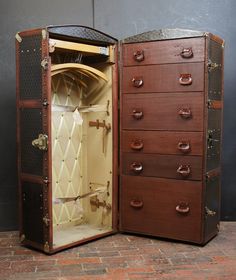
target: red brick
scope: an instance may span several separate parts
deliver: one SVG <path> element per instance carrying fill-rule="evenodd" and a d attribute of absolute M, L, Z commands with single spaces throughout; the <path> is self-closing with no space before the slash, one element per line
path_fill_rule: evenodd
<path fill-rule="evenodd" d="M 85 258 L 69 259 L 59 259 L 57 262 L 58 265 L 66 265 L 75 264 L 92 263 L 101 263 L 101 262 L 100 258 L 96 258 L 92 257 L 90 258 Z"/>
<path fill-rule="evenodd" d="M 126 234 L 119 234 L 111 236 L 49 256 L 39 252 L 20 246 L 17 232 L 9 233 L 0 233 L 0 239 L 3 245 L 0 249 L 0 279 L 23 280 L 76 280 L 109 279 L 114 280 L 133 279 L 194 280 L 201 280 L 205 279 L 210 280 L 236 280 L 236 223 L 229 224 L 225 222 L 218 236 L 210 242 L 205 247 L 196 246 L 146 237 L 134 236 Z M 8 269 L 10 264 L 13 269 Z M 168 263 L 171 259 L 172 264 Z"/>

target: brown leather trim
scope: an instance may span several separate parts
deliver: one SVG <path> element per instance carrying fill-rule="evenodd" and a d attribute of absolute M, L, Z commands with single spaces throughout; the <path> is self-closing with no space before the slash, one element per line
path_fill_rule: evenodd
<path fill-rule="evenodd" d="M 208 108 L 211 109 L 222 109 L 223 107 L 223 102 L 218 100 L 212 100 L 208 101 Z"/>
<path fill-rule="evenodd" d="M 42 101 L 40 100 L 19 100 L 18 103 L 19 108 L 41 108 L 42 106 Z"/>
<path fill-rule="evenodd" d="M 206 179 L 209 180 L 214 177 L 219 176 L 220 176 L 221 173 L 220 168 L 215 168 L 217 169 L 214 169 L 206 173 Z"/>

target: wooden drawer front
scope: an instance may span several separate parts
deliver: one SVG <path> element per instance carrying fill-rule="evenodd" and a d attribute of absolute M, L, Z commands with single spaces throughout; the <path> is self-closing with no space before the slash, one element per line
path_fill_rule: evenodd
<path fill-rule="evenodd" d="M 122 131 L 122 143 L 121 147 L 123 152 L 149 153 L 168 154 L 196 155 L 201 156 L 203 153 L 203 134 L 200 132 L 185 132 L 151 131 Z"/>
<path fill-rule="evenodd" d="M 176 91 L 180 92 L 187 91 L 204 91 L 204 63 L 186 63 L 184 64 L 175 64 L 157 65 L 139 66 L 127 67 L 123 67 L 123 80 L 122 85 L 123 93 L 137 93 L 160 92 L 171 92 Z"/>
<path fill-rule="evenodd" d="M 187 92 L 189 93 L 178 93 L 142 94 L 138 95 L 132 94 L 123 96 L 122 113 L 122 117 L 123 129 L 132 129 L 155 130 L 167 130 L 190 131 L 203 131 L 203 93 L 199 92 L 193 93 Z"/>
<path fill-rule="evenodd" d="M 176 239 L 201 243 L 201 196 L 202 186 L 201 182 L 195 182 L 172 180 L 168 180 L 153 178 L 122 176 L 121 195 L 121 229 L 127 231 L 147 234 Z"/>
<path fill-rule="evenodd" d="M 192 39 L 184 39 L 178 40 L 160 41 L 150 42 L 130 44 L 124 44 L 122 49 L 123 55 L 123 66 L 137 65 L 158 64 L 170 63 L 193 62 L 199 62 L 204 61 L 205 38 L 194 38 Z"/>
<path fill-rule="evenodd" d="M 122 156 L 123 174 L 127 175 L 140 176 L 154 177 L 167 178 L 171 178 L 185 180 L 202 180 L 202 157 L 196 156 L 165 155 L 151 154 L 124 153 L 123 153 Z"/>

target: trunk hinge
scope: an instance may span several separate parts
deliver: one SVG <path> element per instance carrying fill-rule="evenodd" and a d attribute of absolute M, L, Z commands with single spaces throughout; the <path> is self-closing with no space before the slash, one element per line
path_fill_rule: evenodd
<path fill-rule="evenodd" d="M 42 68 L 46 71 L 48 69 L 49 61 L 49 60 L 46 56 L 41 62 L 41 64 Z"/>
<path fill-rule="evenodd" d="M 208 63 L 207 64 L 209 73 L 210 72 L 216 69 L 221 67 L 221 64 L 217 64 L 217 63 L 211 61 L 211 59 L 208 59 Z"/>
<path fill-rule="evenodd" d="M 48 228 L 50 221 L 49 216 L 47 213 L 43 218 L 44 225 L 45 224 Z"/>

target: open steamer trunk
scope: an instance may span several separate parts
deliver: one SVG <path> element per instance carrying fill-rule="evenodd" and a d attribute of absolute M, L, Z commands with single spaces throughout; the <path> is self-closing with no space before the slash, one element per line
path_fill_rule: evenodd
<path fill-rule="evenodd" d="M 223 58 L 224 40 L 212 34 L 198 31 L 175 29 L 164 29 L 147 32 L 124 39 L 119 45 L 116 39 L 88 27 L 72 25 L 73 26 L 55 26 L 21 32 L 16 35 L 17 69 L 17 129 L 20 211 L 20 237 L 23 244 L 51 253 L 119 231 L 170 238 L 198 244 L 205 244 L 218 233 L 220 216 L 220 164 L 223 98 Z M 119 70 L 121 74 L 119 102 L 118 101 L 118 74 Z M 120 156 L 118 163 L 118 148 Z"/>

